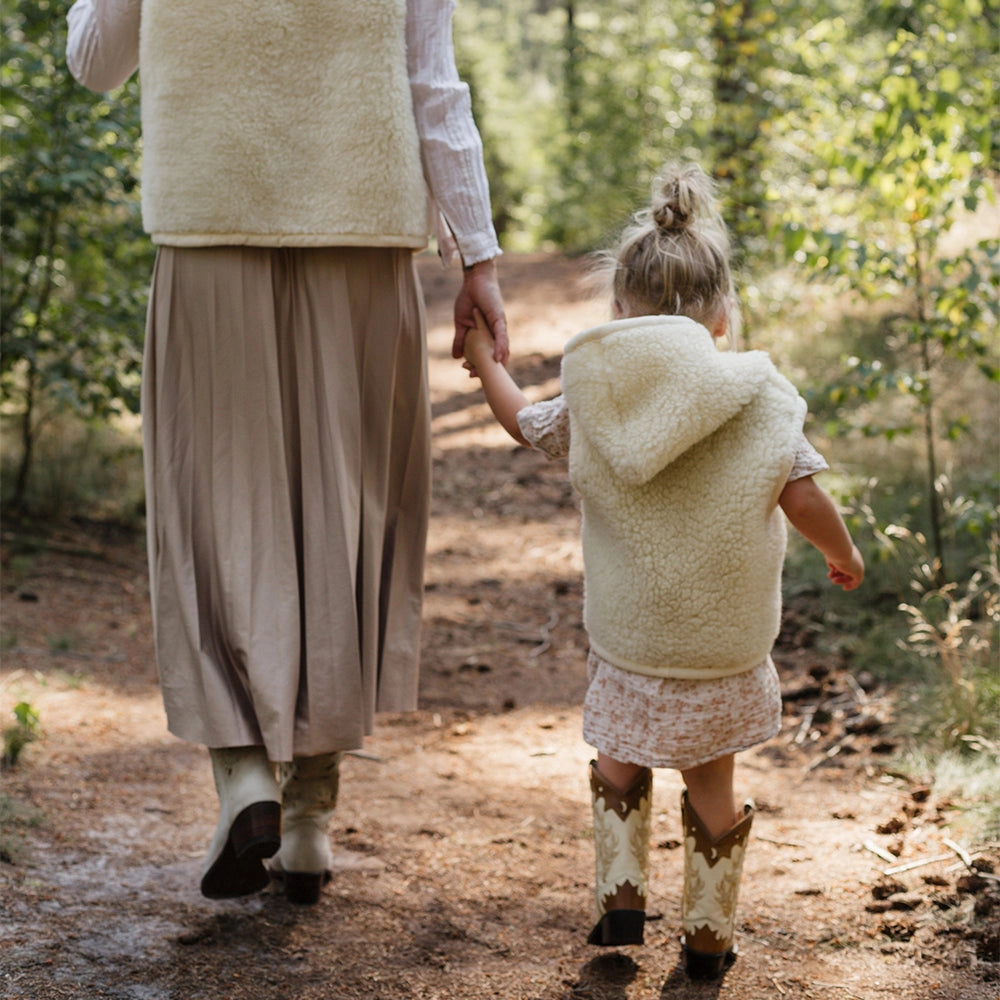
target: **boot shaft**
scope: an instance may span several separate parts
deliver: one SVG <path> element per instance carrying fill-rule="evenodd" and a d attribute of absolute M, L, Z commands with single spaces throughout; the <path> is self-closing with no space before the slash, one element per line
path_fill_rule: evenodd
<path fill-rule="evenodd" d="M 733 952 L 736 911 L 746 848 L 754 815 L 753 803 L 749 801 L 745 804 L 743 818 L 723 835 L 713 838 L 689 803 L 686 791 L 682 793 L 681 806 L 685 854 L 684 887 L 682 899 L 682 919 L 689 972 L 699 968 L 711 968 L 713 975 L 720 974 Z"/>
<path fill-rule="evenodd" d="M 268 758 L 264 746 L 247 746 L 231 748 L 210 748 L 209 753 L 214 780 L 222 811 L 232 817 L 256 801 L 279 801 L 280 795 L 275 776 L 275 766 Z"/>
<path fill-rule="evenodd" d="M 287 896 L 295 902 L 314 903 L 318 898 L 320 888 L 333 864 L 329 835 L 329 826 L 335 811 L 339 792 L 339 771 L 342 753 L 335 753 L 309 757 L 296 758 L 279 766 L 283 808 L 282 827 L 282 842 L 277 864 L 285 872 Z"/>
<path fill-rule="evenodd" d="M 642 942 L 644 915 L 647 896 L 651 818 L 652 772 L 647 768 L 639 774 L 628 789 L 622 790 L 607 781 L 592 762 L 590 776 L 593 810 L 595 854 L 595 906 L 597 923 L 589 939 L 593 944 L 616 945 Z"/>
<path fill-rule="evenodd" d="M 298 819 L 332 813 L 336 806 L 339 791 L 341 752 L 310 757 L 300 757 L 278 765 L 278 777 L 281 788 L 283 808 L 289 819 Z"/>

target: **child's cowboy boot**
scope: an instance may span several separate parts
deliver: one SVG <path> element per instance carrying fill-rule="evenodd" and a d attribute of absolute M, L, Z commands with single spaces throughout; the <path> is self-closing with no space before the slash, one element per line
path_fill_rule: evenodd
<path fill-rule="evenodd" d="M 281 848 L 272 871 L 283 882 L 287 899 L 294 903 L 308 905 L 318 902 L 322 886 L 330 880 L 332 860 L 328 829 L 336 804 L 339 790 L 339 768 L 342 752 L 311 757 L 300 757 L 279 765 L 279 776 L 281 781 L 283 814 Z"/>
<path fill-rule="evenodd" d="M 595 897 L 597 922 L 588 938 L 589 944 L 611 946 L 643 943 L 648 874 L 651 810 L 652 771 L 644 768 L 624 793 L 607 781 L 592 761 L 590 778 L 593 804 L 596 869 Z"/>
<path fill-rule="evenodd" d="M 201 883 L 201 893 L 211 899 L 235 898 L 261 890 L 268 884 L 269 876 L 262 862 L 276 852 L 280 843 L 280 814 L 279 792 L 272 765 L 263 746 L 209 749 L 220 806 L 220 818 L 209 852 Z"/>
<path fill-rule="evenodd" d="M 747 800 L 741 821 L 720 837 L 713 839 L 689 803 L 685 789 L 681 799 L 685 866 L 682 905 L 685 964 L 688 975 L 696 979 L 717 979 L 736 959 L 734 936 L 736 908 L 746 846 L 754 814 L 753 802 Z"/>

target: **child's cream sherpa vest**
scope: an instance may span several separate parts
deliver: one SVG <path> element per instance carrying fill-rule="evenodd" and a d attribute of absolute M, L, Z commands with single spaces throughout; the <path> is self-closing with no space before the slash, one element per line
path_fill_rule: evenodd
<path fill-rule="evenodd" d="M 643 674 L 681 678 L 721 677 L 751 669 L 765 659 L 778 632 L 781 606 L 780 583 L 786 540 L 785 518 L 776 503 L 792 466 L 805 415 L 805 403 L 763 352 L 719 352 L 708 330 L 685 317 L 654 316 L 617 321 L 576 335 L 567 345 L 561 375 L 571 423 L 570 475 L 583 500 L 583 546 L 585 569 L 585 620 L 593 650 L 614 665 Z"/>
<path fill-rule="evenodd" d="M 406 0 L 142 0 L 140 52 L 143 134 L 142 195 L 144 225 L 155 242 L 179 246 L 248 244 L 306 246 L 338 245 L 423 247 L 427 234 L 427 201 L 407 73 L 405 37 Z"/>

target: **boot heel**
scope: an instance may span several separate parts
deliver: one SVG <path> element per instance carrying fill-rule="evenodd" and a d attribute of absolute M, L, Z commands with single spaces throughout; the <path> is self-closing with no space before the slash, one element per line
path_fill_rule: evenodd
<path fill-rule="evenodd" d="M 211 899 L 235 898 L 259 891 L 268 884 L 268 875 L 262 861 L 279 849 L 281 816 L 280 795 L 272 766 L 262 745 L 226 748 L 209 748 L 213 775 L 219 798 L 219 820 L 210 846 L 201 882 L 201 893 Z"/>
<path fill-rule="evenodd" d="M 229 837 L 235 857 L 240 860 L 261 860 L 272 857 L 280 847 L 281 808 L 279 803 L 271 801 L 260 801 L 252 804 L 239 813 L 231 826 Z"/>
<path fill-rule="evenodd" d="M 278 802 L 261 801 L 252 804 L 241 811 L 231 825 L 221 852 L 204 874 L 201 883 L 201 893 L 209 899 L 235 898 L 257 892 L 265 888 L 269 881 L 269 875 L 262 862 L 276 853 L 280 846 L 280 822 L 281 808 Z"/>
<path fill-rule="evenodd" d="M 644 943 L 644 934 L 645 912 L 641 910 L 619 909 L 606 912 L 594 927 L 588 939 L 589 944 L 603 946 L 618 946 Z"/>
<path fill-rule="evenodd" d="M 319 900 L 323 885 L 330 881 L 330 874 L 326 872 L 320 873 L 285 872 L 283 876 L 286 900 L 297 905 L 315 905 Z"/>
<path fill-rule="evenodd" d="M 702 980 L 716 980 L 722 977 L 726 970 L 731 967 L 736 960 L 736 953 L 734 948 L 721 953 L 710 953 L 698 952 L 683 946 L 686 973 L 691 979 Z"/>

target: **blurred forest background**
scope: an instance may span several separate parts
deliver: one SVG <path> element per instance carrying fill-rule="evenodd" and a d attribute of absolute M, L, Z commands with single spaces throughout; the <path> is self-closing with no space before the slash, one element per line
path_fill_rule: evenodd
<path fill-rule="evenodd" d="M 1000 581 L 997 503 L 1000 486 L 1000 209 L 1000 5 L 997 0 L 776 0 L 673 0 L 459 0 L 454 22 L 455 47 L 484 141 L 498 231 L 507 253 L 541 250 L 577 256 L 606 245 L 645 198 L 664 160 L 694 157 L 717 177 L 736 240 L 746 345 L 768 349 L 810 401 L 810 435 L 838 471 L 830 482 L 864 548 L 870 571 L 864 603 L 824 596 L 825 641 L 839 643 L 859 667 L 907 692 L 899 723 L 910 738 L 902 767 L 921 768 L 980 791 L 983 827 L 1000 837 Z M 137 80 L 103 98 L 85 91 L 70 78 L 64 60 L 66 2 L 3 0 L 2 117 L 2 499 L 13 573 L 45 526 L 74 515 L 141 526 L 143 508 L 137 418 L 145 298 L 153 250 L 141 231 L 137 189 L 141 156 Z M 788 594 L 820 597 L 818 569 L 792 551 L 787 577 Z M 29 731 L 38 721 L 24 704 L 7 733 Z"/>

